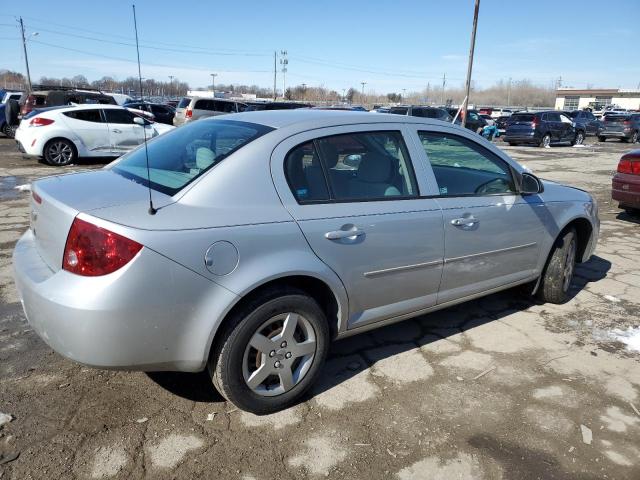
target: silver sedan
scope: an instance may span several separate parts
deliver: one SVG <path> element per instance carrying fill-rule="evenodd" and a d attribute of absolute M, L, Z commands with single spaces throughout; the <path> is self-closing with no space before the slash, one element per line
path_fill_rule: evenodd
<path fill-rule="evenodd" d="M 331 341 L 522 284 L 543 301 L 558 303 L 566 301 L 576 262 L 587 261 L 594 250 L 599 232 L 597 205 L 587 192 L 538 179 L 493 145 L 465 129 L 435 120 L 383 114 L 371 116 L 351 112 L 295 110 L 243 113 L 194 122 L 149 142 L 99 171 L 76 173 L 39 180 L 32 185 L 31 227 L 18 242 L 13 257 L 16 283 L 30 324 L 55 351 L 78 362 L 102 368 L 148 370 L 208 371 L 216 388 L 239 408 L 258 413 L 270 413 L 294 403 L 317 380 Z"/>

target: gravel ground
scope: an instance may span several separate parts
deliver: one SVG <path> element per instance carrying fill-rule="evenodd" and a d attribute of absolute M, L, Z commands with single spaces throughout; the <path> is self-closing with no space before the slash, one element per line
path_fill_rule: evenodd
<path fill-rule="evenodd" d="M 587 189 L 598 197 L 602 222 L 601 238 L 595 257 L 578 268 L 571 301 L 563 305 L 542 305 L 511 290 L 335 343 L 322 381 L 301 405 L 273 415 L 259 417 L 239 411 L 215 394 L 205 374 L 118 372 L 96 370 L 77 365 L 52 352 L 27 325 L 12 282 L 11 253 L 16 240 L 28 226 L 28 194 L 13 188 L 43 176 L 81 168 L 100 168 L 100 162 L 53 170 L 17 153 L 11 140 L 0 138 L 0 413 L 0 439 L 0 479 L 171 478 L 276 479 L 298 478 L 497 479 L 640 479 L 640 355 L 612 337 L 612 330 L 640 326 L 640 219 L 621 213 L 610 200 L 610 180 L 620 155 L 630 147 L 615 141 L 578 148 L 503 147 L 540 176 Z"/>

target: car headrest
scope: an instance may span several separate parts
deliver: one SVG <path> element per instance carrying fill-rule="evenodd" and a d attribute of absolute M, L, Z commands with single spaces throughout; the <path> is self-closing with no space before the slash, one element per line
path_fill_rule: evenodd
<path fill-rule="evenodd" d="M 196 165 L 198 169 L 203 170 L 207 168 L 214 162 L 215 156 L 214 152 L 210 149 L 205 147 L 199 147 L 196 151 Z"/>
<path fill-rule="evenodd" d="M 339 155 L 337 147 L 328 141 L 324 141 L 320 140 L 318 143 L 327 168 L 331 169 L 331 168 L 335 167 L 339 159 Z"/>
<path fill-rule="evenodd" d="M 390 157 L 375 153 L 368 153 L 363 156 L 358 169 L 357 176 L 358 180 L 369 183 L 385 183 L 389 181 L 393 165 Z"/>

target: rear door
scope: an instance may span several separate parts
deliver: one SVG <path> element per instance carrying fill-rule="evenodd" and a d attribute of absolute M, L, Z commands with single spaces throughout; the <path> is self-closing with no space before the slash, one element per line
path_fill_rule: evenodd
<path fill-rule="evenodd" d="M 419 311 L 435 304 L 441 275 L 443 250 L 442 215 L 436 200 L 420 197 L 420 191 L 429 192 L 423 165 L 418 162 L 415 171 L 410 158 L 417 154 L 414 146 L 406 145 L 402 131 L 398 124 L 376 124 L 326 128 L 296 135 L 281 143 L 272 153 L 271 168 L 275 184 L 284 205 L 297 222 L 314 253 L 339 276 L 346 288 L 349 298 L 348 328 L 355 328 L 381 320 Z"/>
<path fill-rule="evenodd" d="M 64 122 L 84 146 L 89 154 L 98 156 L 103 155 L 110 155 L 111 149 L 109 129 L 102 114 L 100 109 L 96 108 L 86 109 L 79 108 L 62 113 Z"/>
<path fill-rule="evenodd" d="M 560 119 L 560 127 L 559 125 L 560 131 L 560 141 L 567 142 L 572 142 L 575 138 L 575 129 L 573 126 L 573 122 L 570 117 L 564 114 L 558 114 Z"/>
<path fill-rule="evenodd" d="M 113 109 L 104 109 L 103 111 L 108 125 L 111 148 L 111 153 L 115 155 L 120 155 L 129 151 L 144 142 L 144 127 L 133 122 L 136 115 L 125 109 L 115 108 Z"/>
<path fill-rule="evenodd" d="M 445 303 L 484 292 L 507 285 L 521 283 L 535 278 L 540 250 L 545 231 L 542 221 L 544 204 L 538 195 L 523 197 L 517 193 L 514 176 L 508 163 L 498 155 L 477 142 L 450 129 L 432 127 L 428 131 L 416 127 L 416 137 L 422 146 L 439 191 L 437 200 L 443 211 L 445 250 L 442 280 L 438 296 L 438 303 Z"/>

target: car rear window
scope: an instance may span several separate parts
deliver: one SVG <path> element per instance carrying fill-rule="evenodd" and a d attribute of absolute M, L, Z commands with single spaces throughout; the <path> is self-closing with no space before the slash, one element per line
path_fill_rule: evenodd
<path fill-rule="evenodd" d="M 510 118 L 510 122 L 533 122 L 534 120 L 535 115 L 533 114 L 513 114 Z"/>
<path fill-rule="evenodd" d="M 124 156 L 111 167 L 114 172 L 153 189 L 172 196 L 234 152 L 263 135 L 274 129 L 263 125 L 245 122 L 222 120 L 194 122 L 156 138 L 147 144 L 149 168 L 149 174 L 147 174 L 145 148 L 139 148 Z"/>
<path fill-rule="evenodd" d="M 191 100 L 190 98 L 182 98 L 179 103 L 178 102 L 177 108 L 186 108 L 190 104 Z"/>

